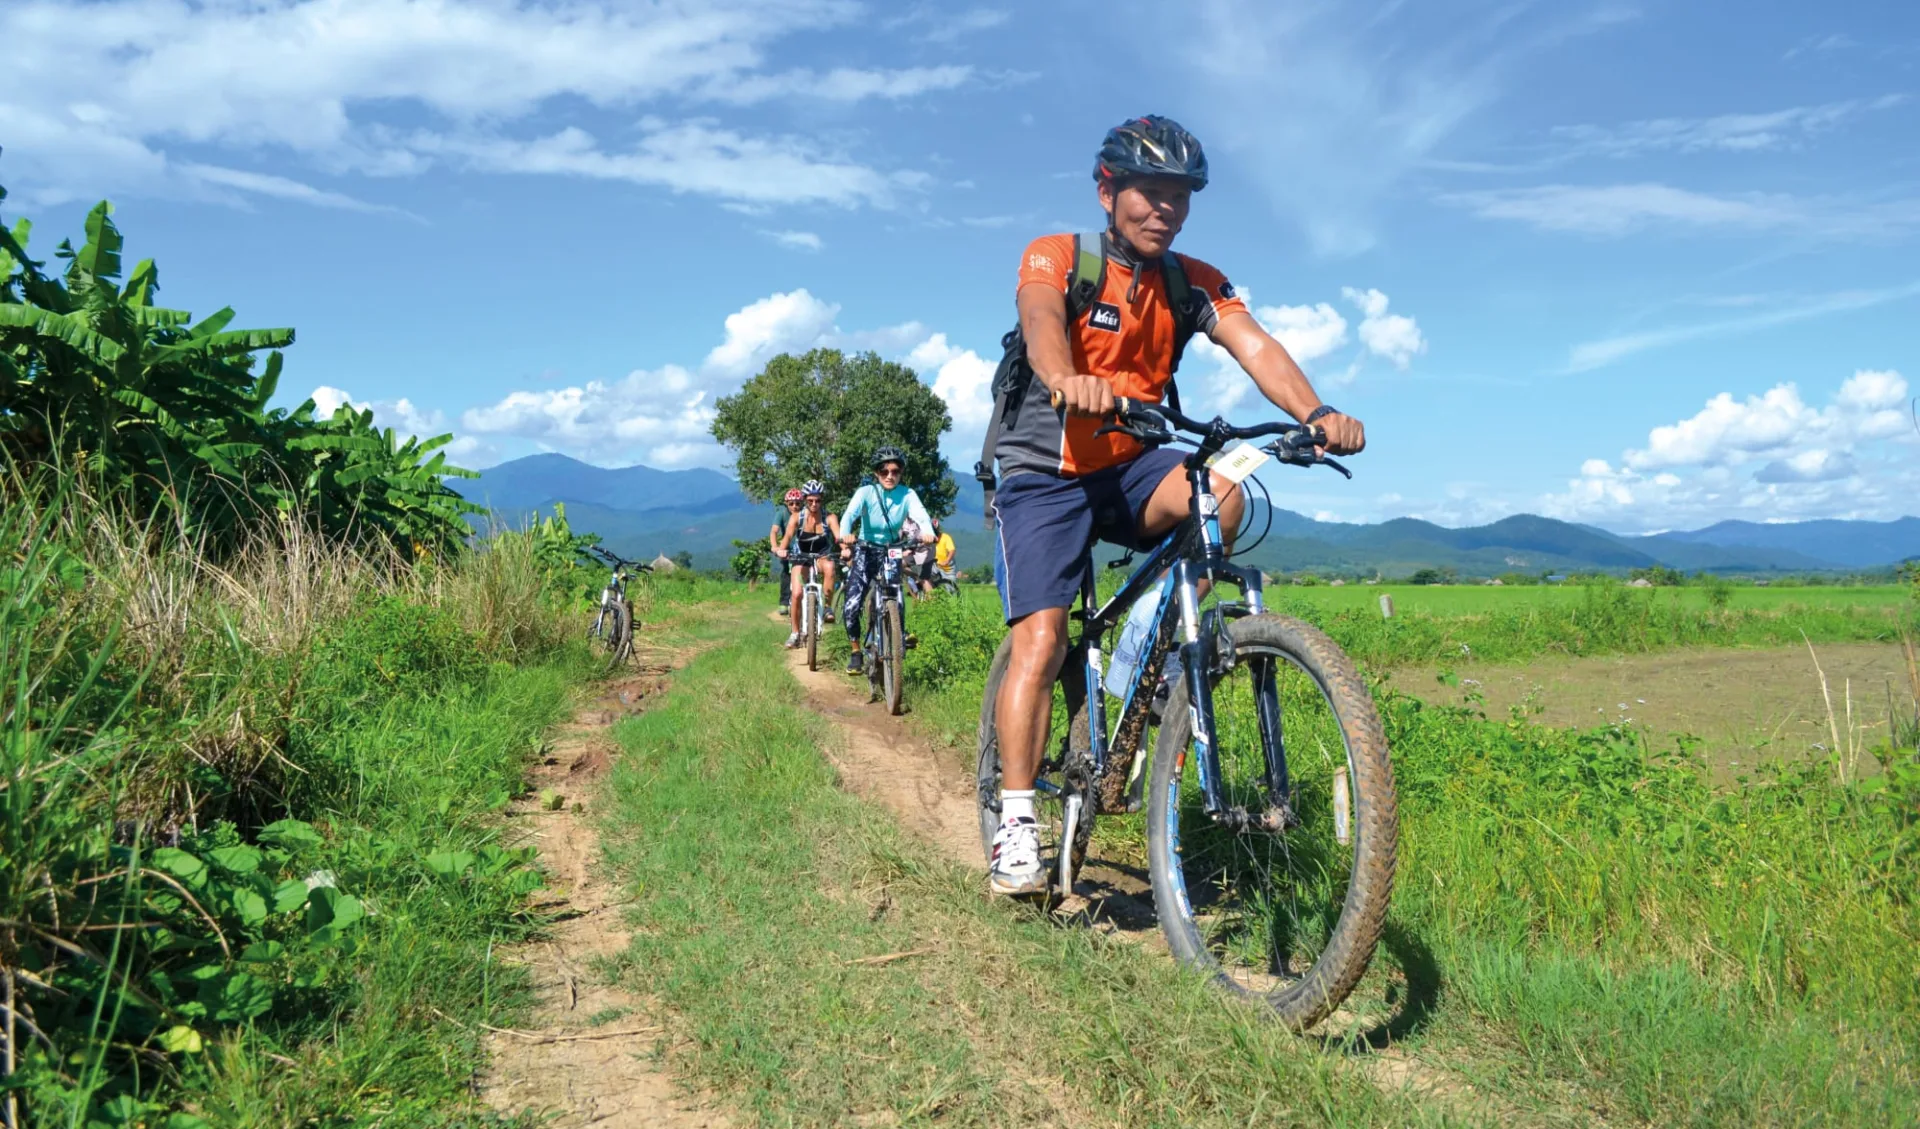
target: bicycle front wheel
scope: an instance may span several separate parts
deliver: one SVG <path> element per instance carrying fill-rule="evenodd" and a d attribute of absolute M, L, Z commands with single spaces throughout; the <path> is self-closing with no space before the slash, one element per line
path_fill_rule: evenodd
<path fill-rule="evenodd" d="M 890 715 L 900 715 L 904 710 L 903 671 L 904 638 L 901 606 L 893 600 L 887 600 L 882 606 L 882 636 L 883 642 L 882 667 L 882 679 L 885 701 Z"/>
<path fill-rule="evenodd" d="M 1185 679 L 1172 688 L 1155 750 L 1148 827 L 1151 872 L 1157 913 L 1173 955 L 1238 996 L 1261 1000 L 1294 1030 L 1305 1030 L 1326 1017 L 1345 999 L 1365 972 L 1381 935 L 1391 893 L 1397 842 L 1396 800 L 1387 746 L 1373 701 L 1347 656 L 1323 632 L 1295 618 L 1262 615 L 1235 620 L 1227 629 L 1238 661 L 1212 684 L 1221 812 L 1208 815 L 1191 746 L 1192 722 Z M 1259 716 L 1267 712 L 1288 773 L 1284 803 L 1277 803 Z"/>
<path fill-rule="evenodd" d="M 809 671 L 816 671 L 818 667 L 818 650 L 820 631 L 818 600 L 816 593 L 810 587 L 804 594 L 801 624 L 801 628 L 806 637 L 807 664 Z"/>

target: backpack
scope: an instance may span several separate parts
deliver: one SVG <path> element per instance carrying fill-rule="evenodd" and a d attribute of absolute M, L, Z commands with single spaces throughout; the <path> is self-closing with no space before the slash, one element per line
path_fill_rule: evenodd
<path fill-rule="evenodd" d="M 1021 327 L 1017 324 L 1002 337 L 1003 355 L 995 372 L 992 385 L 994 404 L 974 476 L 982 484 L 986 527 L 992 529 L 995 521 L 996 449 L 1002 432 L 1013 427 L 1033 376 Z M 1171 375 L 1177 371 L 1186 347 L 1198 327 L 1198 302 L 1206 299 L 1191 288 L 1179 258 L 1171 252 L 1158 260 L 1175 323 L 1174 345 L 1166 394 L 1168 406 L 1180 411 L 1179 394 Z M 1074 235 L 1074 263 L 1066 296 L 1066 318 L 1069 328 L 1082 321 L 1103 290 L 1108 266 L 1101 233 L 1083 233 Z"/>

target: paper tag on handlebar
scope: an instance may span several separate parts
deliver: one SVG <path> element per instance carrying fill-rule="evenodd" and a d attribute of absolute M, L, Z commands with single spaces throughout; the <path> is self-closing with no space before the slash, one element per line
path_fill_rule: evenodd
<path fill-rule="evenodd" d="M 1242 443 L 1219 452 L 1208 461 L 1211 470 L 1233 484 L 1241 483 L 1259 467 L 1271 459 L 1270 455 L 1260 448 L 1248 443 Z"/>

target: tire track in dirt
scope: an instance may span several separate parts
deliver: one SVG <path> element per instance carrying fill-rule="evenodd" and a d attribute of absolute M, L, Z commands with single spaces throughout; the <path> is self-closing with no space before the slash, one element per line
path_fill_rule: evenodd
<path fill-rule="evenodd" d="M 509 810 L 509 836 L 516 845 L 535 845 L 548 880 L 535 905 L 556 917 L 542 939 L 508 952 L 504 959 L 524 965 L 533 979 L 537 1004 L 528 1030 L 488 1032 L 489 1068 L 478 1082 L 479 1095 L 488 1107 L 506 1115 L 529 1113 L 551 1117 L 540 1124 L 560 1127 L 593 1126 L 609 1129 L 726 1129 L 734 1123 L 707 1097 L 694 1094 L 657 1065 L 670 1034 L 655 1017 L 662 1014 L 652 1001 L 624 989 L 596 963 L 624 951 L 631 936 L 621 915 L 622 889 L 606 878 L 595 814 L 618 748 L 609 733 L 614 724 L 639 712 L 666 687 L 668 673 L 690 656 L 669 660 L 641 658 L 636 672 L 616 678 L 553 734 L 552 744 L 529 773 L 527 794 Z M 540 798 L 544 789 L 560 795 L 560 810 L 545 810 Z"/>

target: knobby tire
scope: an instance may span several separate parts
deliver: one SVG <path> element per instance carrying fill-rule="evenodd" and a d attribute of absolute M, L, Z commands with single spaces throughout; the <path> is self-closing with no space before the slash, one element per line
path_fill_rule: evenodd
<path fill-rule="evenodd" d="M 889 714 L 897 716 L 904 712 L 903 659 L 904 639 L 902 609 L 898 602 L 887 600 L 882 605 L 884 619 L 882 633 L 884 645 L 882 679 L 885 700 Z"/>
<path fill-rule="evenodd" d="M 810 672 L 818 670 L 818 650 L 820 631 L 818 614 L 817 597 L 810 589 L 804 594 L 801 627 L 806 636 L 807 665 Z"/>
<path fill-rule="evenodd" d="M 1228 829 L 1205 814 L 1190 746 L 1191 722 L 1185 678 L 1172 688 L 1154 753 L 1148 814 L 1150 865 L 1156 910 L 1170 948 L 1180 962 L 1208 974 L 1229 993 L 1266 1003 L 1289 1028 L 1302 1032 L 1328 1016 L 1364 975 L 1381 935 L 1393 885 L 1397 840 L 1397 805 L 1387 744 L 1372 698 L 1348 657 L 1320 630 L 1291 617 L 1261 615 L 1234 620 L 1228 628 L 1239 662 L 1214 691 L 1222 792 L 1226 804 L 1264 805 L 1264 774 L 1251 683 L 1262 659 L 1271 663 L 1281 703 L 1280 723 L 1300 825 L 1285 833 Z M 1336 802 L 1348 818 L 1348 844 L 1338 842 Z"/>

